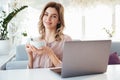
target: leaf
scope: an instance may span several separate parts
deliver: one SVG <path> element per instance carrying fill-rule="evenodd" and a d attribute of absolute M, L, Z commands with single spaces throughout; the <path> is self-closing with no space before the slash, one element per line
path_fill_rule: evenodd
<path fill-rule="evenodd" d="M 2 25 L 3 29 L 1 33 L 0 34 L 0 40 L 3 40 L 8 39 L 7 34 L 8 34 L 7 27 L 8 23 L 12 20 L 15 15 L 22 10 L 28 7 L 29 6 L 24 5 L 26 6 L 23 6 L 17 9 L 15 9 L 10 13 L 7 15 L 7 17 L 3 19 L 3 21 Z M 1 11 L 5 14 L 3 15 L 6 15 L 6 12 L 5 11 Z"/>

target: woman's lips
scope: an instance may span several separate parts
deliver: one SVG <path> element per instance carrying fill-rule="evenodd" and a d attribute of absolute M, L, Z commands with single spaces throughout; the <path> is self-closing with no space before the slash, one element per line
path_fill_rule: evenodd
<path fill-rule="evenodd" d="M 45 22 L 45 24 L 49 25 L 53 24 L 50 22 Z"/>

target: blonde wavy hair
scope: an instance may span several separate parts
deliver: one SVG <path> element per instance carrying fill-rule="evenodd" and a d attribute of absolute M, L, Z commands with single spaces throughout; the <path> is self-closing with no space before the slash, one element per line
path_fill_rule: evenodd
<path fill-rule="evenodd" d="M 63 38 L 63 30 L 65 26 L 64 21 L 64 10 L 63 6 L 59 3 L 55 2 L 49 2 L 48 5 L 47 3 L 45 7 L 44 7 L 39 19 L 39 23 L 38 24 L 39 28 L 39 32 L 41 35 L 41 39 L 45 39 L 45 26 L 43 25 L 43 21 L 42 21 L 44 14 L 46 10 L 46 9 L 50 7 L 55 8 L 58 13 L 59 22 L 61 23 L 57 24 L 56 28 L 57 27 L 56 29 L 55 38 L 56 41 L 61 41 Z"/>

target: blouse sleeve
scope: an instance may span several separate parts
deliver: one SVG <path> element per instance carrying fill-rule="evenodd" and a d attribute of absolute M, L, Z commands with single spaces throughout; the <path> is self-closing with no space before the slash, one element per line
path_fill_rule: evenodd
<path fill-rule="evenodd" d="M 65 36 L 65 41 L 72 41 L 72 38 L 70 36 L 66 35 Z"/>

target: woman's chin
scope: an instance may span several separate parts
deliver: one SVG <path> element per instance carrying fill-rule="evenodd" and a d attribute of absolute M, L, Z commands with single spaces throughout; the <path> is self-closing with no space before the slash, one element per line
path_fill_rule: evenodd
<path fill-rule="evenodd" d="M 53 27 L 51 26 L 45 26 L 46 29 L 53 29 Z"/>

